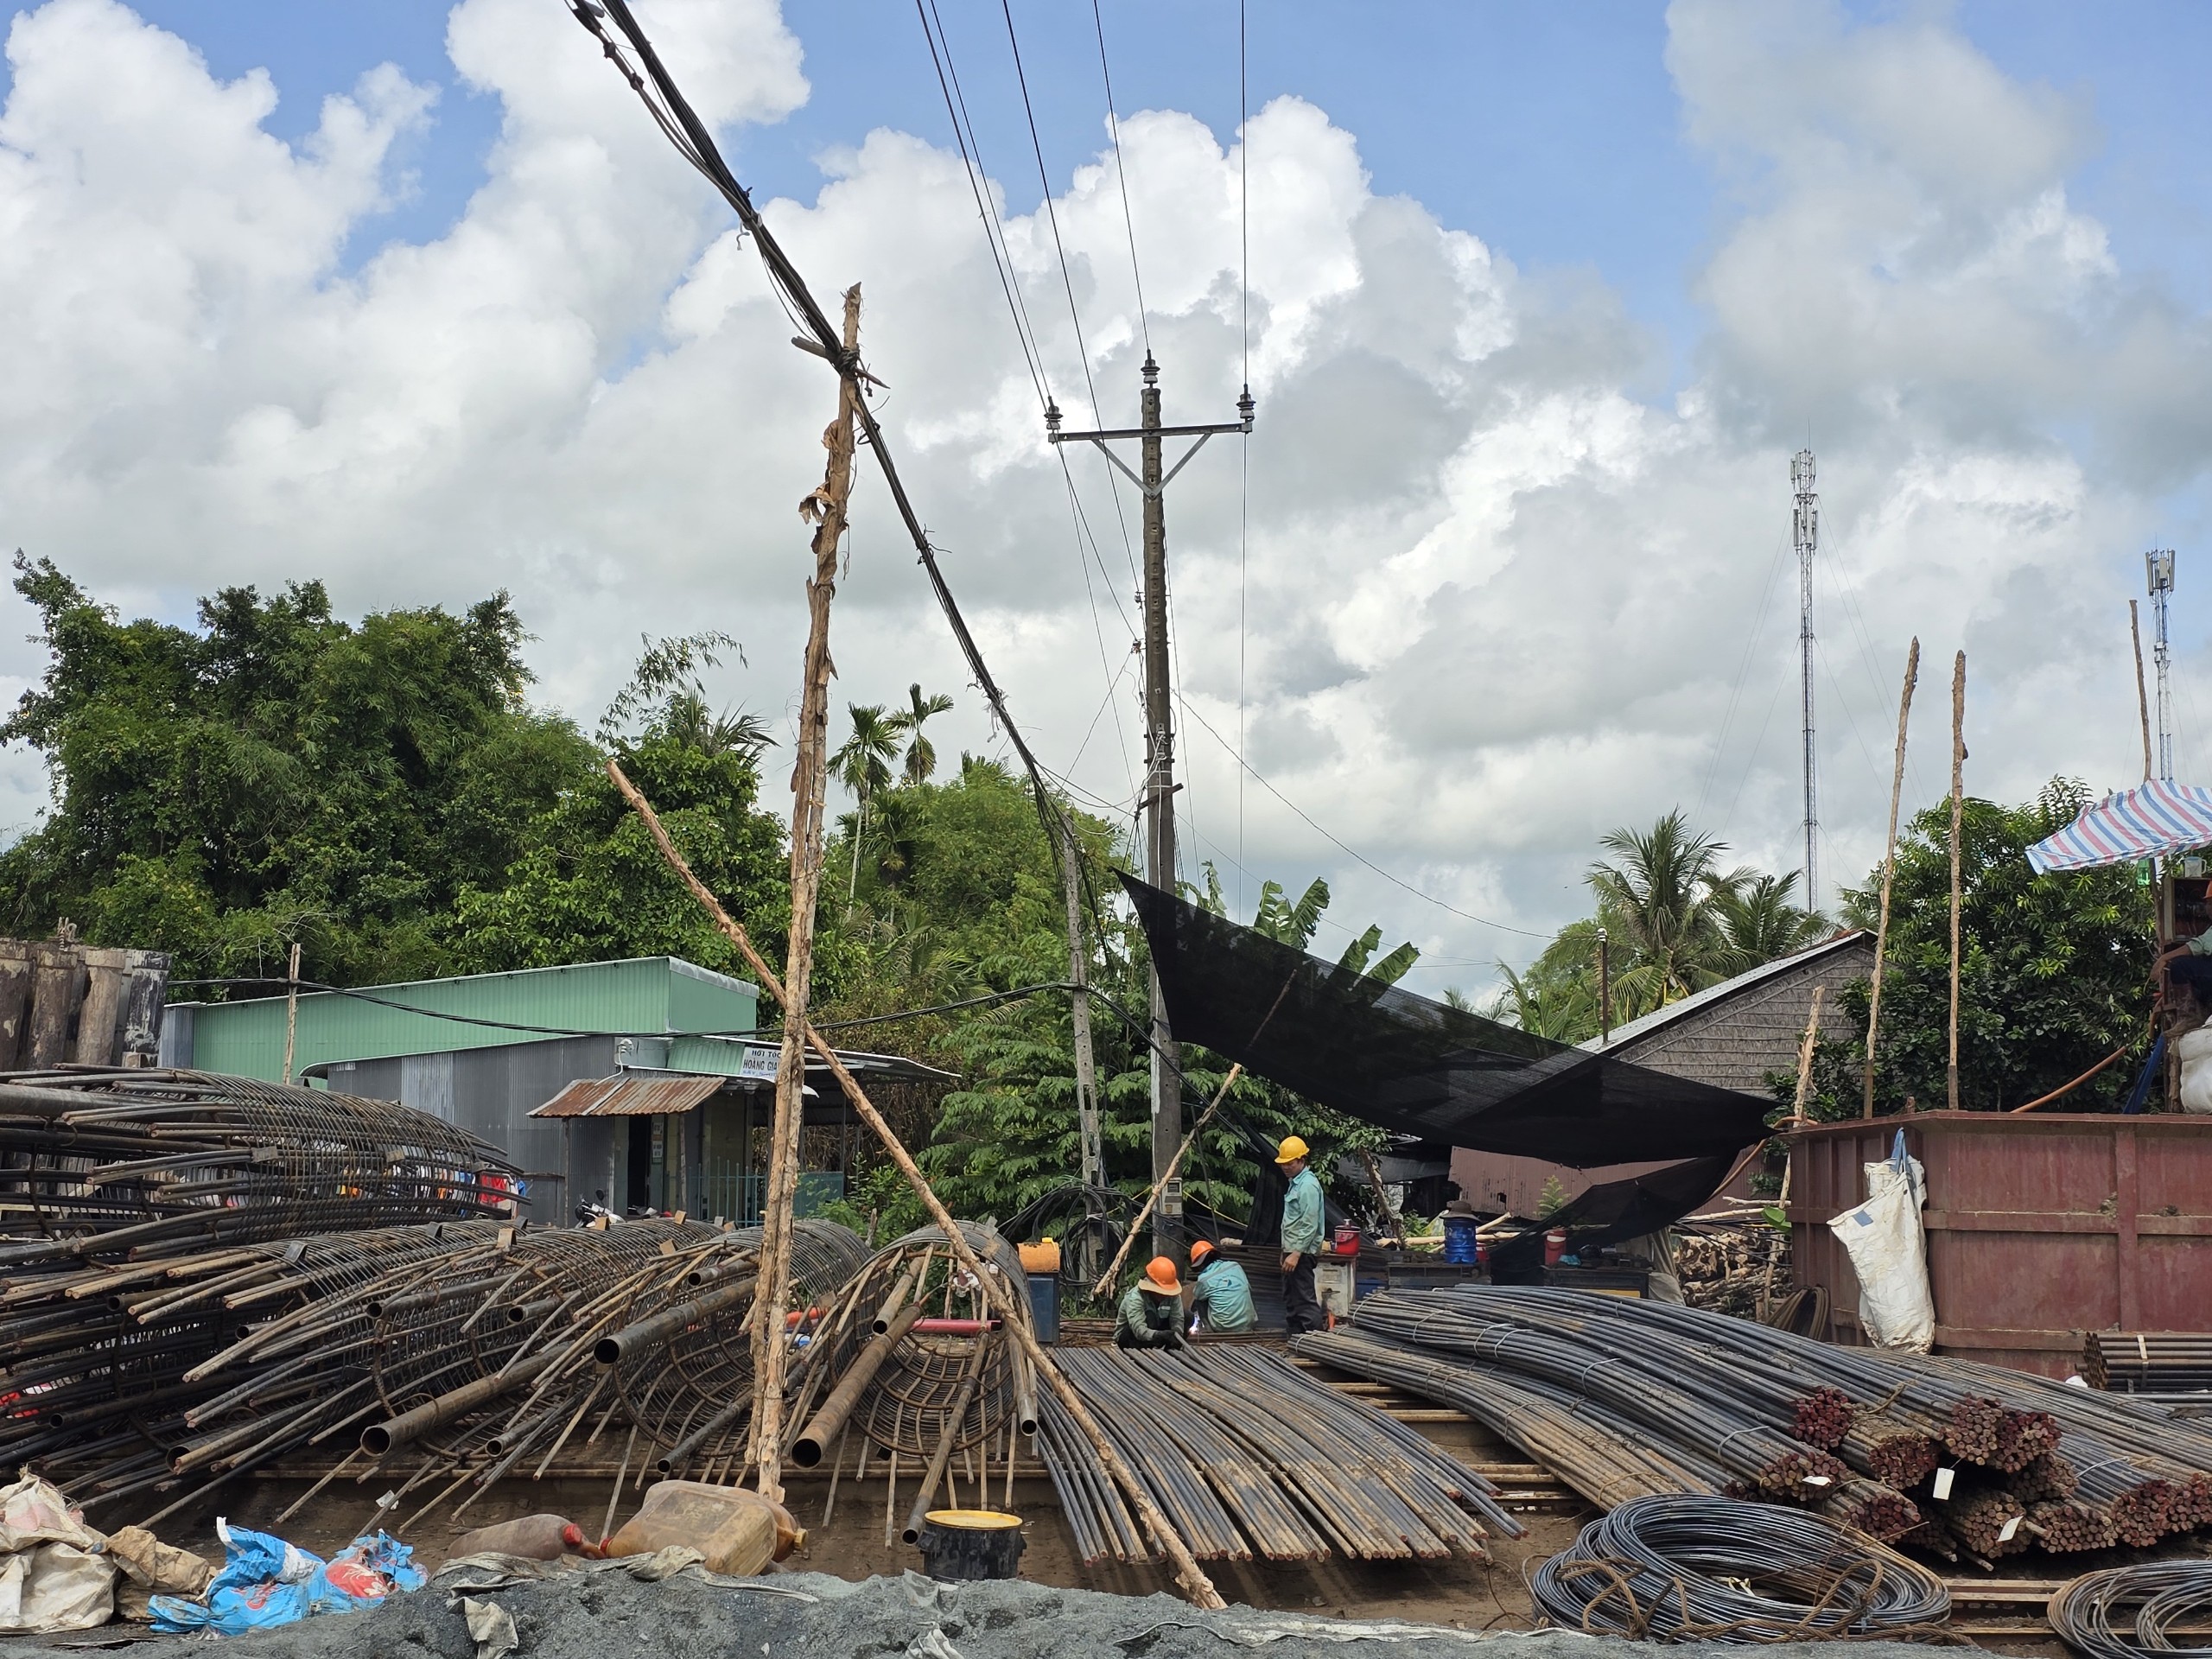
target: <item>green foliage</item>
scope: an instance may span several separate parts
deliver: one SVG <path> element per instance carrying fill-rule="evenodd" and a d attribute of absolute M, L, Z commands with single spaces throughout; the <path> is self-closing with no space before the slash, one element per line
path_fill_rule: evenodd
<path fill-rule="evenodd" d="M 1525 970 L 1498 964 L 1503 984 L 1484 1013 L 1553 1040 L 1578 1044 L 1599 1034 L 1602 1025 L 1599 954 L 1601 930 L 1609 947 L 1611 1024 L 1616 1027 L 1733 976 L 1814 944 L 1828 931 L 1827 919 L 1793 903 L 1799 873 L 1776 875 L 1747 867 L 1722 868 L 1726 844 L 1692 830 L 1678 809 L 1662 817 L 1648 831 L 1620 827 L 1601 837 L 1600 846 L 1613 857 L 1592 863 L 1586 879 L 1596 901 L 1594 915 L 1567 925 Z"/>
<path fill-rule="evenodd" d="M 200 603 L 197 628 L 118 618 L 48 561 L 16 559 L 15 588 L 36 608 L 50 663 L 0 730 L 47 758 L 55 804 L 39 827 L 0 855 L 0 899 L 10 932 L 42 932 L 67 916 L 89 940 L 170 950 L 178 978 L 278 972 L 288 942 L 302 940 L 310 976 L 352 982 L 442 973 L 453 965 L 442 925 L 464 888 L 496 882 L 528 840 L 532 823 L 592 762 L 588 747 L 569 722 L 525 706 L 521 625 L 502 594 L 454 615 L 436 607 L 372 613 L 355 626 L 335 619 L 320 583 L 298 583 L 266 600 L 251 588 L 227 588 Z"/>
<path fill-rule="evenodd" d="M 2046 787 L 2035 802 L 2012 809 L 1970 797 L 1964 804 L 1961 840 L 1961 1077 L 1963 1108 L 1996 1110 L 2020 1105 L 2070 1081 L 2121 1046 L 2146 1044 L 2152 956 L 2152 899 L 2125 868 L 2036 875 L 2024 849 L 2072 821 L 2089 798 L 2081 784 L 2060 779 Z M 1893 882 L 1876 1070 L 1877 1111 L 1897 1111 L 1910 1096 L 1923 1110 L 1946 1104 L 1950 989 L 1948 803 L 1916 815 L 1899 840 Z M 1833 1022 L 1816 1052 L 1809 1114 L 1822 1120 L 1856 1115 L 1863 1109 L 1864 1035 L 1871 987 L 1863 981 L 1846 988 Z M 2132 1086 L 2133 1068 L 2125 1063 L 2108 1069 L 2069 1097 L 2075 1110 L 2108 1109 Z M 1847 914 L 1865 926 L 1878 918 L 1879 867 L 1862 888 L 1846 893 Z M 1779 1101 L 1794 1098 L 1795 1077 L 1770 1079 Z"/>

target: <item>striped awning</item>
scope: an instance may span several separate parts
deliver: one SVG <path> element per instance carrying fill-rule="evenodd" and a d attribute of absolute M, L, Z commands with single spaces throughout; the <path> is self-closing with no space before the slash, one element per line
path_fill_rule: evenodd
<path fill-rule="evenodd" d="M 2037 873 L 2082 869 L 2136 861 L 2148 857 L 2193 851 L 2212 845 L 2212 790 L 2160 779 L 2114 793 L 2082 812 L 2072 824 L 2026 849 L 2029 861 Z"/>

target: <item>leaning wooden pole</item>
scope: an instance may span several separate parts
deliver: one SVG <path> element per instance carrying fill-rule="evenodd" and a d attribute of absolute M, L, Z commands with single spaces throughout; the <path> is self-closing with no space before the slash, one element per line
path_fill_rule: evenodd
<path fill-rule="evenodd" d="M 2150 718 L 2140 636 L 2138 601 L 2131 598 L 2129 603 L 2131 630 L 2136 683 L 2139 696 L 2139 709 L 2144 754 L 2144 781 L 2147 783 L 2152 778 L 2153 766 Z"/>
<path fill-rule="evenodd" d="M 1950 858 L 1949 928 L 1950 955 L 1947 1081 L 1948 1106 L 1953 1112 L 1961 1109 L 1959 1055 L 1959 1023 L 1961 995 L 1961 847 L 1964 759 L 1963 721 L 1966 677 L 1966 656 L 1962 650 L 1956 653 L 1952 690 L 1952 763 L 1950 799 L 1949 849 Z"/>
<path fill-rule="evenodd" d="M 1185 1157 L 1198 1135 L 1206 1128 L 1243 1070 L 1240 1062 L 1233 1065 L 1207 1107 L 1183 1138 L 1160 1179 L 1154 1184 L 1135 1220 L 1128 1226 L 1119 1250 L 1092 1288 L 1093 1296 L 1103 1295 L 1112 1286 L 1167 1184 L 1176 1179 Z"/>
<path fill-rule="evenodd" d="M 1863 1118 L 1873 1117 L 1878 1017 L 1889 924 L 1898 817 L 1904 767 L 1909 715 L 1916 681 L 1920 649 L 1916 636 L 1910 643 L 1901 700 L 1891 796 L 1884 861 L 1874 964 L 1871 983 L 1864 1072 Z"/>
<path fill-rule="evenodd" d="M 805 1037 L 945 1236 L 950 1252 L 981 1286 L 1037 1375 L 1043 1379 L 1084 1437 L 1140 1521 L 1168 1557 L 1188 1598 L 1201 1608 L 1219 1609 L 1226 1605 L 1180 1536 L 1114 1447 L 1079 1396 L 1039 1344 L 1026 1314 L 999 1274 L 986 1269 L 896 1134 L 824 1039 L 808 1023 Z M 607 768 L 609 776 L 648 829 L 663 856 L 740 952 L 774 1001 L 785 1004 L 785 988 L 740 925 L 733 919 L 681 856 L 645 798 L 611 759 Z"/>
<path fill-rule="evenodd" d="M 806 588 L 810 618 L 793 773 L 790 876 L 791 914 L 785 969 L 785 1016 L 776 1090 L 760 1274 L 761 1309 L 753 1326 L 753 1390 L 751 1440 L 758 1488 L 764 1496 L 780 1500 L 785 1369 L 785 1314 L 789 1299 L 791 1236 L 805 1087 L 806 1038 L 816 917 L 823 858 L 827 779 L 829 682 L 835 670 L 829 647 L 830 617 L 852 483 L 859 385 L 853 373 L 841 375 L 838 413 L 822 438 L 828 454 L 823 484 L 799 504 L 801 518 L 813 523 L 814 572 Z M 843 341 L 849 359 L 857 352 L 861 290 L 856 283 L 844 296 Z"/>
<path fill-rule="evenodd" d="M 1806 1109 L 1808 1098 L 1825 988 L 1815 984 L 1813 992 L 1808 1024 L 1802 1038 L 1798 1059 L 1796 1090 L 1791 1121 L 1793 1127 L 1808 1122 Z"/>

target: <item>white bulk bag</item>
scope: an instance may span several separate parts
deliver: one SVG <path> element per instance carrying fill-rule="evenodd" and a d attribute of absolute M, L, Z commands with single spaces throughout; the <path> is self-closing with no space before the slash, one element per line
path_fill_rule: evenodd
<path fill-rule="evenodd" d="M 1929 1284 L 1920 1211 L 1925 1199 L 1924 1172 L 1919 1161 L 1904 1154 L 1902 1132 L 1892 1160 L 1863 1165 L 1869 1196 L 1866 1202 L 1827 1223 L 1848 1254 L 1860 1286 L 1859 1319 L 1866 1339 L 1871 1344 L 1926 1353 L 1933 1343 L 1935 1315 Z"/>

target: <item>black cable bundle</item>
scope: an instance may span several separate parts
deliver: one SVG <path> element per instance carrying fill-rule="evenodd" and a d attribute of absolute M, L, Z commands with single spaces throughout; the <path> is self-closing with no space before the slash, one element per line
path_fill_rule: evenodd
<path fill-rule="evenodd" d="M 1546 1561 L 1532 1580 L 1535 1599 L 1552 1623 L 1566 1628 L 1632 1638 L 1754 1643 L 1821 1640 L 1875 1630 L 1894 1636 L 1928 1633 L 1948 1619 L 1950 1598 L 1936 1575 L 1865 1536 L 1802 1511 L 1718 1497 L 1668 1494 L 1636 1499 L 1585 1527 L 1573 1547 Z"/>

